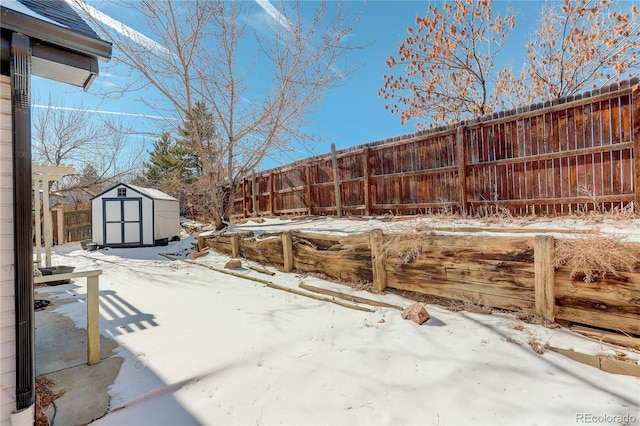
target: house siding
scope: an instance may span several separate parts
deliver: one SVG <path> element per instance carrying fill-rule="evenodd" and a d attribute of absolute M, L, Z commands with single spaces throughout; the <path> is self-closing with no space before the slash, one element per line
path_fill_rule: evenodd
<path fill-rule="evenodd" d="M 12 130 L 10 76 L 1 75 L 0 80 L 0 425 L 10 424 L 10 417 L 16 408 L 16 396 L 15 391 L 16 375 L 15 316 L 14 284 L 15 280 L 14 265 L 14 234 L 13 199 Z"/>

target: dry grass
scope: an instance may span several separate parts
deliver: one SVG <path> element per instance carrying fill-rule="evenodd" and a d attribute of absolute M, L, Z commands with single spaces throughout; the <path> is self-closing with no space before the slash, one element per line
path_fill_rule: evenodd
<path fill-rule="evenodd" d="M 555 249 L 555 267 L 565 266 L 571 269 L 570 276 L 574 277 L 580 275 L 584 276 L 583 280 L 587 283 L 591 283 L 608 275 L 618 276 L 621 271 L 633 271 L 634 267 L 640 260 L 632 244 L 626 242 L 625 237 L 620 235 L 613 235 L 605 236 L 597 228 L 594 233 L 570 239 L 559 240 Z"/>
<path fill-rule="evenodd" d="M 477 209 L 475 214 L 476 218 L 481 219 L 486 223 L 499 223 L 510 222 L 514 221 L 514 217 L 509 209 L 505 207 L 501 206 L 497 204 L 493 205 L 489 204 L 486 204 L 481 206 Z"/>
<path fill-rule="evenodd" d="M 382 257 L 387 257 L 390 253 L 400 251 L 400 255 L 401 261 L 399 265 L 401 267 L 413 262 L 422 252 L 422 244 L 417 233 L 430 231 L 430 227 L 419 224 L 414 227 L 406 227 L 398 228 L 397 231 L 391 234 L 386 234 L 383 240 L 381 251 Z"/>
<path fill-rule="evenodd" d="M 413 262 L 418 256 L 418 255 L 422 253 L 422 247 L 419 243 L 406 251 L 402 257 L 402 260 L 400 266 L 404 266 L 405 265 Z"/>
<path fill-rule="evenodd" d="M 297 271 L 296 276 L 302 279 L 308 277 L 312 277 L 323 280 L 336 283 L 361 291 L 366 291 L 373 292 L 373 283 L 369 281 L 349 280 L 341 280 L 337 278 L 332 277 L 325 274 L 313 272 L 307 272 Z"/>
<path fill-rule="evenodd" d="M 386 288 L 385 292 L 396 294 L 402 297 L 419 303 L 443 306 L 450 311 L 455 312 L 460 312 L 464 311 L 469 312 L 485 314 L 491 314 L 494 312 L 507 312 L 507 311 L 491 307 L 472 300 L 470 298 L 461 296 L 461 300 L 450 299 L 442 297 L 428 295 L 405 290 L 399 290 L 391 288 Z"/>
<path fill-rule="evenodd" d="M 636 218 L 635 206 L 633 201 L 625 205 L 613 206 L 607 207 L 589 186 L 578 186 L 578 195 L 587 199 L 582 205 L 578 205 L 575 215 L 592 223 L 600 223 L 607 219 L 619 221 L 631 220 Z"/>
<path fill-rule="evenodd" d="M 627 221 L 636 219 L 638 217 L 635 209 L 635 205 L 633 201 L 622 207 L 616 207 L 610 210 L 608 210 L 604 213 L 605 219 L 610 219 L 616 221 Z"/>
<path fill-rule="evenodd" d="M 494 310 L 491 306 L 485 305 L 481 303 L 477 297 L 475 300 L 473 300 L 462 295 L 461 300 L 449 300 L 446 306 L 449 311 L 455 312 L 459 312 L 463 311 L 488 315 L 492 314 Z"/>
<path fill-rule="evenodd" d="M 532 335 L 531 334 L 529 341 L 529 345 L 534 352 L 538 354 L 543 354 L 545 348 L 543 344 L 541 344 L 538 338 Z"/>
<path fill-rule="evenodd" d="M 554 322 L 550 322 L 544 319 L 538 315 L 532 313 L 522 312 L 514 312 L 514 322 L 519 325 L 518 322 L 536 325 L 541 325 L 547 328 L 551 328 L 552 329 L 561 327 L 558 323 Z M 514 329 L 518 329 L 515 325 Z M 519 327 L 522 328 L 522 326 Z"/>

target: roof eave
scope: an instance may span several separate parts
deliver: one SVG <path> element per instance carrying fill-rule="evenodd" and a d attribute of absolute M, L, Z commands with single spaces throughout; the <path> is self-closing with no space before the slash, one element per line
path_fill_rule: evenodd
<path fill-rule="evenodd" d="M 95 58 L 102 61 L 107 61 L 111 58 L 112 50 L 112 44 L 103 40 L 81 34 L 64 27 L 54 24 L 46 22 L 36 18 L 22 14 L 11 9 L 0 7 L 1 13 L 1 23 L 2 27 L 15 32 L 81 53 Z"/>

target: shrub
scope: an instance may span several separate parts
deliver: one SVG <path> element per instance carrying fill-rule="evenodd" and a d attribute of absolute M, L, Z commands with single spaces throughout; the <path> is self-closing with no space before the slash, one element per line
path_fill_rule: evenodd
<path fill-rule="evenodd" d="M 626 237 L 619 235 L 604 236 L 597 228 L 593 234 L 558 241 L 555 248 L 555 267 L 565 266 L 571 269 L 570 276 L 584 275 L 583 280 L 587 283 L 593 283 L 598 277 L 603 278 L 608 274 L 619 276 L 620 271 L 632 271 L 638 261 L 637 250 L 634 246 L 626 241 Z"/>

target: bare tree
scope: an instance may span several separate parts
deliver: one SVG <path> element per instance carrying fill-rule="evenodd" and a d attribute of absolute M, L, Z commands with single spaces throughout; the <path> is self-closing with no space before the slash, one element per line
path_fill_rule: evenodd
<path fill-rule="evenodd" d="M 518 79 L 505 74 L 502 80 L 509 83 L 505 94 L 511 92 L 519 103 L 550 100 L 570 96 L 592 88 L 637 75 L 640 63 L 640 33 L 639 12 L 636 6 L 631 2 L 615 2 L 611 0 L 565 0 L 561 3 L 543 3 L 541 11 L 539 25 L 527 44 L 527 55 L 525 64 Z"/>
<path fill-rule="evenodd" d="M 386 62 L 389 68 L 403 70 L 400 75 L 384 75 L 385 84 L 377 93 L 390 102 L 385 107 L 394 114 L 399 114 L 402 123 L 415 119 L 423 121 L 416 123 L 420 129 L 429 124 L 459 120 L 465 117 L 483 115 L 492 111 L 498 103 L 498 98 L 493 93 L 496 82 L 495 60 L 505 43 L 510 30 L 514 28 L 515 22 L 513 14 L 509 11 L 504 17 L 498 16 L 493 17 L 492 0 L 458 0 L 428 5 L 426 16 L 416 18 L 416 27 L 407 28 L 408 36 L 398 49 L 398 55 L 390 57 Z"/>
<path fill-rule="evenodd" d="M 50 189 L 77 198 L 80 194 L 93 195 L 107 184 L 116 182 L 141 165 L 141 152 L 132 148 L 127 142 L 126 132 L 120 123 L 101 120 L 81 106 L 73 107 L 61 107 L 50 99 L 48 104 L 35 110 L 34 117 L 33 149 L 35 161 L 56 165 L 74 165 L 78 172 L 57 182 Z"/>
<path fill-rule="evenodd" d="M 212 214 L 217 228 L 223 227 L 232 203 L 224 200 L 230 194 L 234 194 L 241 177 L 260 164 L 267 154 L 289 149 L 296 143 L 307 144 L 319 141 L 320 137 L 306 131 L 306 119 L 329 89 L 341 84 L 354 70 L 343 60 L 352 47 L 346 42 L 353 28 L 341 3 L 320 2 L 310 20 L 303 16 L 300 2 L 281 2 L 278 9 L 267 1 L 258 2 L 271 17 L 268 32 L 256 25 L 251 33 L 247 24 L 253 24 L 257 18 L 249 3 L 219 0 L 205 1 L 144 0 L 118 3 L 130 10 L 145 25 L 154 41 L 128 29 L 114 32 L 105 26 L 103 16 L 85 3 L 77 0 L 99 31 L 115 45 L 115 61 L 128 65 L 139 75 L 134 88 L 152 88 L 161 94 L 162 103 L 155 101 L 154 106 L 165 110 L 192 127 L 190 131 L 195 152 L 199 155 L 213 203 Z M 205 104 L 212 111 L 216 136 L 213 144 L 203 138 L 198 127 L 195 108 L 197 103 Z"/>

